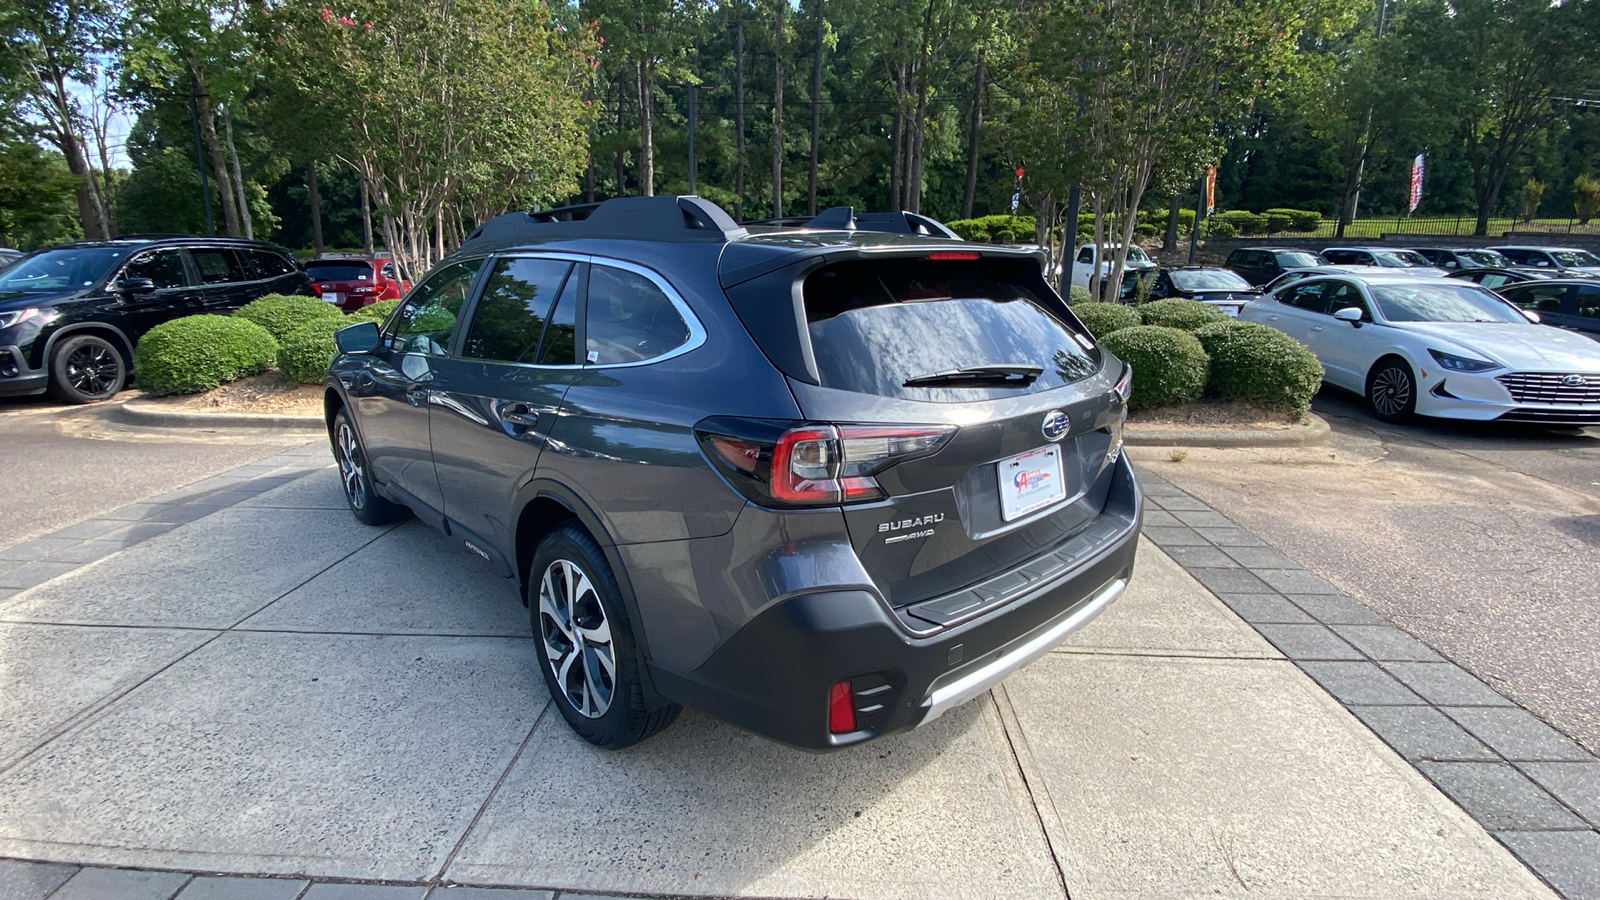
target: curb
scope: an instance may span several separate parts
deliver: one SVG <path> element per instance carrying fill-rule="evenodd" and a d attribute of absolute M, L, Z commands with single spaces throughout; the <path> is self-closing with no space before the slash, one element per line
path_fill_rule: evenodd
<path fill-rule="evenodd" d="M 1151 425 L 1128 424 L 1124 427 L 1123 438 L 1125 445 L 1132 447 L 1154 447 L 1175 446 L 1223 448 L 1300 446 L 1323 442 L 1331 433 L 1331 428 L 1325 420 L 1313 413 L 1308 413 L 1304 424 L 1284 430 L 1239 429 L 1211 426 Z"/>
<path fill-rule="evenodd" d="M 322 430 L 325 424 L 318 416 L 235 413 L 176 412 L 158 408 L 145 401 L 130 399 L 118 405 L 114 412 L 115 417 L 127 424 L 162 427 L 224 427 Z"/>

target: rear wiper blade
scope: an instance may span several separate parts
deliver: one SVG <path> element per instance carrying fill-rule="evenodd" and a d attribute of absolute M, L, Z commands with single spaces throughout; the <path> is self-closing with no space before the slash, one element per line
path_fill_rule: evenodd
<path fill-rule="evenodd" d="M 913 377 L 902 383 L 906 387 L 916 387 L 961 384 L 996 384 L 1007 386 L 1026 387 L 1043 373 L 1043 368 L 1035 365 L 1019 364 L 1000 364 L 968 367 Z"/>

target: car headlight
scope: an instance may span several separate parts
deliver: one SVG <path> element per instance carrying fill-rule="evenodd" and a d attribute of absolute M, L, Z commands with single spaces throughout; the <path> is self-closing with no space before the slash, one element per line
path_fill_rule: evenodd
<path fill-rule="evenodd" d="M 1471 373 L 1485 371 L 1501 367 L 1500 363 L 1454 355 L 1430 348 L 1429 353 L 1441 367 L 1451 371 Z"/>
<path fill-rule="evenodd" d="M 25 309 L 0 312 L 0 329 L 8 328 L 25 321 L 36 318 L 41 316 L 41 311 L 37 308 L 23 308 Z"/>

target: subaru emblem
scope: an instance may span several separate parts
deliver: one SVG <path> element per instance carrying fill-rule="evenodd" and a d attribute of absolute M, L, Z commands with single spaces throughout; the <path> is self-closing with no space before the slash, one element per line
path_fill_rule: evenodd
<path fill-rule="evenodd" d="M 1061 440 L 1070 431 L 1070 420 L 1066 413 L 1060 410 L 1053 410 L 1045 415 L 1041 427 L 1042 434 L 1047 440 L 1053 442 Z"/>
<path fill-rule="evenodd" d="M 1571 374 L 1566 376 L 1562 380 L 1562 384 L 1568 386 L 1576 387 L 1584 385 L 1586 380 L 1581 374 Z"/>

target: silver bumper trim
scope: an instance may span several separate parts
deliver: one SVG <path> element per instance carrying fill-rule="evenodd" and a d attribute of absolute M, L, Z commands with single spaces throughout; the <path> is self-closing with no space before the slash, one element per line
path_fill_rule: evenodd
<path fill-rule="evenodd" d="M 1093 619 L 1122 594 L 1128 583 L 1126 579 L 1118 578 L 1106 584 L 1086 602 L 1002 650 L 997 658 L 951 682 L 933 689 L 923 701 L 922 706 L 927 711 L 921 723 L 930 722 L 950 710 L 985 692 L 1017 670 L 1027 665 L 1046 653 L 1072 633 Z"/>

